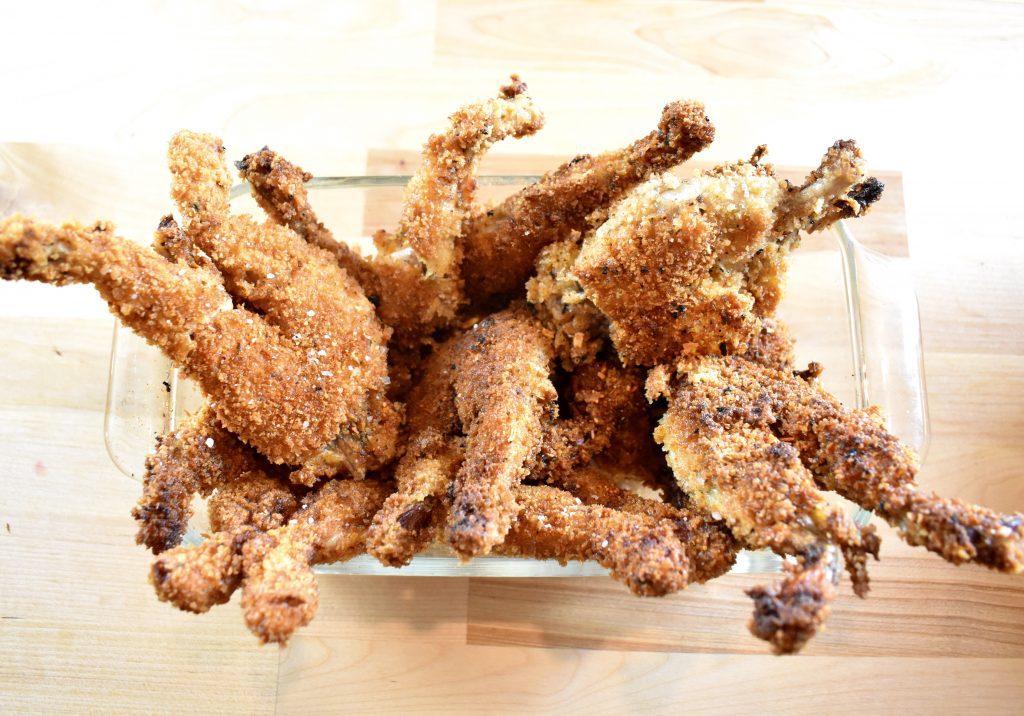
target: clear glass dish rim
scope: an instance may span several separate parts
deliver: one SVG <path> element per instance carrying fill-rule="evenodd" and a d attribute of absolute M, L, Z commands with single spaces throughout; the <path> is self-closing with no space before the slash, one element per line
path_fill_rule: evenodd
<path fill-rule="evenodd" d="M 561 577 L 606 575 L 608 571 L 591 562 L 573 562 L 552 568 L 549 562 L 512 557 L 488 556 L 461 565 L 445 547 L 436 545 L 403 568 L 382 570 L 380 565 L 368 555 L 362 555 L 346 562 L 316 566 L 317 573 L 359 575 L 513 577 Z M 859 243 L 842 220 L 833 226 L 841 255 L 856 391 L 856 408 L 868 406 L 863 319 L 860 304 L 860 284 L 856 258 L 860 254 L 875 256 L 887 261 L 895 260 Z M 315 176 L 305 183 L 312 190 L 404 187 L 413 175 L 360 175 L 356 176 Z M 135 480 L 131 468 L 122 463 L 111 443 L 111 428 L 113 389 L 120 323 L 115 321 L 113 333 L 104 420 L 104 442 L 112 462 L 129 478 Z M 783 561 L 776 554 L 765 551 L 741 553 L 733 572 L 778 572 Z M 542 176 L 537 174 L 478 175 L 477 183 L 482 186 L 520 186 L 537 181 Z M 922 458 L 927 450 L 930 433 L 925 377 L 922 364 L 919 372 L 921 408 L 922 443 L 918 451 Z M 171 366 L 168 405 L 176 404 L 177 370 Z M 240 182 L 231 188 L 229 197 L 233 200 L 249 194 L 248 182 Z M 190 524 L 183 543 L 196 545 L 203 540 Z M 853 517 L 859 525 L 867 524 L 873 514 L 858 507 Z M 921 347 L 920 326 L 916 295 L 912 291 L 917 322 L 916 346 Z M 167 410 L 165 430 L 174 430 L 174 410 Z"/>

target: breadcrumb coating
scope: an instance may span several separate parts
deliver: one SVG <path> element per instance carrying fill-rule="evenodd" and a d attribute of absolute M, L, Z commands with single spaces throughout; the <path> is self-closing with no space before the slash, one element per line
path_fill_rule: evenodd
<path fill-rule="evenodd" d="M 373 516 L 380 508 L 391 487 L 370 478 L 362 481 L 331 480 L 307 497 L 303 506 L 286 526 L 257 535 L 244 544 L 243 555 L 245 576 L 242 585 L 241 607 L 247 626 L 263 643 L 274 642 L 284 645 L 296 629 L 309 623 L 319 605 L 318 588 L 312 565 L 343 561 L 364 552 L 366 531 Z"/>
<path fill-rule="evenodd" d="M 714 128 L 705 114 L 704 105 L 693 101 L 676 101 L 665 106 L 657 129 L 628 147 L 596 156 L 579 155 L 495 207 L 473 215 L 467 230 L 462 273 L 467 294 L 473 303 L 483 305 L 519 293 L 533 271 L 537 255 L 544 246 L 566 238 L 573 232 L 585 232 L 592 224 L 591 214 L 600 214 L 632 188 L 649 177 L 683 162 L 710 144 L 714 137 Z"/>
<path fill-rule="evenodd" d="M 794 446 L 821 488 L 832 490 L 880 516 L 897 529 L 904 540 L 913 545 L 922 546 L 955 564 L 974 562 L 1009 574 L 1024 571 L 1024 513 L 1003 514 L 929 492 L 916 484 L 918 465 L 917 456 L 888 431 L 876 409 L 847 410 L 814 379 L 816 372 L 795 372 L 751 364 L 743 367 L 750 381 L 732 384 L 735 401 L 753 402 L 769 395 L 778 423 L 774 429 Z"/>
<path fill-rule="evenodd" d="M 215 264 L 233 298 L 256 311 L 289 342 L 296 359 L 305 361 L 323 396 L 304 405 L 290 405 L 287 396 L 261 410 L 254 404 L 246 412 L 221 415 L 228 428 L 242 436 L 237 424 L 242 418 L 250 425 L 269 425 L 274 437 L 255 446 L 272 461 L 305 465 L 295 479 L 305 484 L 343 470 L 358 477 L 390 460 L 398 432 L 394 410 L 383 397 L 387 384 L 387 335 L 360 286 L 341 268 L 330 254 L 306 242 L 287 227 L 270 222 L 258 224 L 249 216 L 227 214 L 228 172 L 220 139 L 208 135 L 181 131 L 170 142 L 169 159 L 173 177 L 172 192 L 186 221 L 184 232 Z M 370 442 L 365 433 L 382 429 L 390 431 L 389 439 Z M 365 449 L 371 444 L 385 451 L 381 455 Z"/>
<path fill-rule="evenodd" d="M 755 606 L 749 629 L 754 636 L 770 643 L 774 654 L 789 654 L 798 652 L 823 626 L 831 610 L 831 604 L 836 595 L 842 559 L 834 546 L 828 545 L 817 555 L 805 557 L 797 564 L 784 564 L 785 578 L 773 585 L 753 587 L 745 592 L 753 599 Z"/>
<path fill-rule="evenodd" d="M 454 374 L 455 404 L 466 435 L 465 461 L 456 476 L 453 487 L 454 498 L 446 529 L 446 540 L 462 558 L 485 554 L 503 539 L 518 511 L 513 489 L 526 475 L 540 445 L 545 418 L 557 415 L 556 392 L 550 380 L 553 357 L 549 339 L 526 309 L 515 307 L 481 320 L 462 337 Z"/>
<path fill-rule="evenodd" d="M 354 278 L 361 283 L 360 274 L 365 268 L 366 260 L 355 250 L 346 244 L 335 239 L 332 232 L 320 221 L 309 201 L 306 184 L 313 176 L 266 146 L 257 152 L 247 155 L 235 163 L 241 178 L 249 183 L 252 196 L 272 221 L 290 229 L 306 241 L 333 254 L 337 262 Z"/>
<path fill-rule="evenodd" d="M 264 532 L 280 527 L 298 510 L 299 500 L 285 477 L 261 471 L 239 473 L 216 490 L 209 498 L 207 506 L 211 532 L 236 531 L 248 526 Z"/>
<path fill-rule="evenodd" d="M 242 588 L 241 606 L 247 626 L 265 643 L 271 641 L 284 644 L 296 629 L 308 623 L 318 607 L 318 589 L 311 565 L 346 560 L 363 551 L 366 528 L 392 486 L 371 479 L 361 480 L 330 480 L 303 498 L 301 507 L 283 526 L 266 530 L 259 526 L 284 519 L 286 513 L 280 511 L 284 503 L 262 498 L 251 522 L 237 528 L 213 533 L 201 544 L 177 547 L 157 556 L 152 564 L 150 579 L 159 598 L 187 611 L 200 613 L 227 602 L 236 589 Z"/>
<path fill-rule="evenodd" d="M 217 488 L 244 473 L 255 474 L 272 468 L 254 452 L 221 426 L 212 410 L 205 407 L 180 428 L 157 439 L 157 450 L 146 459 L 142 496 L 131 514 L 138 523 L 136 542 L 148 547 L 156 554 L 178 545 L 187 529 L 192 514 L 191 501 L 196 493 L 207 495 Z"/>
<path fill-rule="evenodd" d="M 214 606 L 226 603 L 241 584 L 243 573 L 242 550 L 246 542 L 257 534 L 252 528 L 233 532 L 223 532 L 212 534 L 199 545 L 179 546 L 157 555 L 152 564 L 149 579 L 160 601 L 169 602 L 181 610 L 196 613 L 204 613 Z"/>
<path fill-rule="evenodd" d="M 569 474 L 597 459 L 610 468 L 630 474 L 651 485 L 655 484 L 654 473 L 665 463 L 651 436 L 653 425 L 643 398 L 644 378 L 642 370 L 623 368 L 615 359 L 599 361 L 577 368 L 562 391 L 561 402 L 568 405 L 568 414 L 546 425 L 540 446 L 529 470 L 531 479 L 544 479 L 556 485 L 562 475 Z"/>
<path fill-rule="evenodd" d="M 407 397 L 407 431 L 409 435 L 405 452 L 395 472 L 396 491 L 386 499 L 383 507 L 375 516 L 367 537 L 367 551 L 383 564 L 396 567 L 407 564 L 434 539 L 448 511 L 443 505 L 455 474 L 462 462 L 464 451 L 459 415 L 456 409 L 453 382 L 457 354 L 463 344 L 458 336 L 437 347 L 427 360 L 423 374 Z"/>
<path fill-rule="evenodd" d="M 852 142 L 838 142 L 800 188 L 776 177 L 770 165 L 760 163 L 761 151 L 749 161 L 723 165 L 687 181 L 670 174 L 657 176 L 638 186 L 612 209 L 609 219 L 586 237 L 569 274 L 580 282 L 585 294 L 610 321 L 610 336 L 623 362 L 649 366 L 691 355 L 743 352 L 760 327 L 760 320 L 773 314 L 778 304 L 788 256 L 802 229 L 816 229 L 829 224 L 855 204 L 861 213 L 866 208 L 850 198 L 865 177 L 859 151 Z"/>
<path fill-rule="evenodd" d="M 423 164 L 406 186 L 397 237 L 403 244 L 411 247 L 431 275 L 452 276 L 462 261 L 461 238 L 465 232 L 464 224 L 469 219 L 476 188 L 475 176 L 478 163 L 484 152 L 494 143 L 509 136 L 518 138 L 534 133 L 544 126 L 543 116 L 526 93 L 527 88 L 517 75 L 512 75 L 510 84 L 502 88 L 499 97 L 464 106 L 450 116 L 448 129 L 429 138 L 423 150 Z"/>
<path fill-rule="evenodd" d="M 860 531 L 846 512 L 829 504 L 817 488 L 812 475 L 802 463 L 798 449 L 775 435 L 771 428 L 778 418 L 777 405 L 759 383 L 757 365 L 739 357 L 707 357 L 683 364 L 668 396 L 669 407 L 655 431 L 655 438 L 664 448 L 676 479 L 696 508 L 713 516 L 721 516 L 735 536 L 751 549 L 769 548 L 781 555 L 805 555 L 819 552 L 827 542 L 842 547 L 856 592 L 863 597 L 867 593 L 866 554 L 877 556 L 878 540 L 871 527 Z"/>
<path fill-rule="evenodd" d="M 500 554 L 556 560 L 563 564 L 570 560 L 593 560 L 609 570 L 612 576 L 623 583 L 637 596 L 660 596 L 674 592 L 686 586 L 688 578 L 688 555 L 669 523 L 651 519 L 641 513 L 628 513 L 597 505 L 588 505 L 567 492 L 553 487 L 520 485 L 515 491 L 521 510 L 499 549 Z"/>
<path fill-rule="evenodd" d="M 633 491 L 619 486 L 616 481 L 617 473 L 595 466 L 587 466 L 571 473 L 560 475 L 555 485 L 569 492 L 587 505 L 599 505 L 626 513 L 643 515 L 654 520 L 668 522 L 687 552 L 689 567 L 688 581 L 702 583 L 727 573 L 735 563 L 740 545 L 723 521 L 713 519 L 690 508 L 681 509 L 661 501 L 645 497 Z"/>

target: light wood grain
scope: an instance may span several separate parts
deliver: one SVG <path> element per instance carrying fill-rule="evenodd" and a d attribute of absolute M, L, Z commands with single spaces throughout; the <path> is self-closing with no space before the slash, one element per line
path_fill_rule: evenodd
<path fill-rule="evenodd" d="M 666 598 L 630 601 L 622 599 L 620 585 L 600 579 L 504 580 L 474 580 L 469 587 L 469 643 L 546 647 L 581 647 L 617 650 L 764 654 L 763 646 L 751 638 L 745 627 L 750 615 L 750 603 L 743 590 L 773 578 L 769 575 L 731 575 Z M 903 554 L 894 534 L 883 532 L 883 560 L 871 568 L 872 586 L 870 597 L 861 601 L 844 587 L 825 629 L 806 649 L 805 656 L 1024 657 L 1024 625 L 1018 616 L 1024 605 L 1022 591 L 1004 577 L 977 570 L 953 570 L 928 556 Z"/>
<path fill-rule="evenodd" d="M 126 234 L 144 241 L 169 205 L 163 154 L 170 133 L 184 126 L 221 133 L 233 154 L 270 144 L 316 173 L 361 174 L 386 156 L 407 158 L 458 104 L 490 94 L 510 71 L 521 72 L 549 120 L 540 134 L 499 148 L 516 165 L 621 145 L 648 130 L 663 103 L 678 96 L 703 99 L 719 130 L 707 161 L 736 160 L 764 141 L 779 165 L 808 166 L 838 137 L 856 137 L 872 167 L 899 172 L 907 221 L 877 227 L 880 242 L 905 234 L 920 301 L 933 434 L 922 478 L 928 486 L 1002 509 L 1024 509 L 1024 332 L 1018 328 L 1024 248 L 1015 148 L 1024 75 L 1024 5 L 1007 2 L 675 2 L 493 1 L 218 3 L 123 2 L 44 9 L 33 3 L 5 6 L 0 72 L 6 98 L 0 125 L 0 215 L 20 208 L 59 218 L 112 218 Z M 233 602 L 197 618 L 156 602 L 145 580 L 148 554 L 133 545 L 129 508 L 139 488 L 118 473 L 102 450 L 102 418 L 111 318 L 90 289 L 0 284 L 0 711 L 102 712 L 362 712 L 499 711 L 678 712 L 682 707 L 722 712 L 1008 712 L 1020 710 L 1024 669 L 1024 582 L 942 563 L 887 538 L 868 601 L 840 598 L 827 631 L 798 660 L 737 653 L 758 648 L 743 632 L 746 577 L 734 577 L 664 600 L 637 601 L 608 580 L 430 580 L 329 577 L 322 580 L 323 603 L 316 621 L 284 651 L 256 647 Z"/>
<path fill-rule="evenodd" d="M 669 654 L 479 646 L 468 646 L 454 651 L 426 643 L 410 649 L 408 644 L 303 637 L 296 640 L 282 664 L 278 705 L 282 713 L 304 713 L 310 710 L 438 713 L 491 711 L 501 713 L 531 712 L 612 714 L 680 711 L 726 713 L 984 713 L 1016 703 L 1024 692 L 1019 679 L 1020 659 L 871 658 L 817 657 L 812 660 L 777 659 L 767 656 Z"/>

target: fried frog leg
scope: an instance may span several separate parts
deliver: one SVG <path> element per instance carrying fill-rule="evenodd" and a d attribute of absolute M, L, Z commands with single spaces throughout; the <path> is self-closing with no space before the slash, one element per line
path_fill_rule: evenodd
<path fill-rule="evenodd" d="M 428 359 L 422 376 L 409 393 L 407 403 L 407 431 L 409 435 L 405 453 L 395 471 L 396 491 L 387 498 L 382 508 L 375 516 L 367 537 L 367 551 L 385 565 L 398 567 L 407 564 L 435 538 L 448 510 L 443 505 L 453 478 L 463 460 L 464 448 L 459 417 L 455 405 L 453 380 L 460 340 L 457 336 L 436 348 Z"/>
<path fill-rule="evenodd" d="M 380 251 L 372 258 L 363 258 L 342 242 L 336 240 L 312 211 L 304 184 L 311 176 L 266 148 L 243 159 L 238 164 L 256 199 L 272 219 L 295 230 L 308 241 L 333 253 L 340 264 L 358 281 L 375 305 L 384 324 L 394 329 L 398 345 L 414 345 L 435 329 L 451 324 L 463 300 L 459 275 L 465 226 L 473 206 L 476 189 L 475 178 L 479 161 L 491 145 L 507 137 L 524 137 L 543 127 L 543 117 L 526 94 L 526 85 L 514 74 L 509 85 L 502 87 L 499 97 L 463 106 L 450 117 L 448 129 L 429 138 L 423 150 L 423 163 L 406 187 L 399 227 L 394 235 L 383 232 L 374 237 Z"/>
<path fill-rule="evenodd" d="M 174 547 L 156 556 L 151 565 L 150 580 L 160 600 L 168 602 L 185 611 L 202 613 L 219 604 L 226 603 L 239 586 L 244 575 L 242 551 L 247 542 L 261 532 L 282 526 L 298 510 L 298 502 L 286 479 L 273 477 L 267 473 L 251 472 L 232 476 L 233 480 L 219 487 L 208 503 L 211 532 L 201 544 Z"/>
<path fill-rule="evenodd" d="M 347 560 L 364 552 L 366 533 L 373 515 L 379 510 L 392 486 L 370 479 L 361 481 L 343 480 L 329 481 L 306 498 L 305 504 L 286 526 L 258 535 L 244 544 L 243 551 L 245 570 L 241 602 L 244 618 L 249 628 L 261 641 L 285 644 L 296 629 L 309 623 L 319 604 L 317 581 L 312 570 L 313 565 Z"/>
<path fill-rule="evenodd" d="M 657 129 L 628 147 L 596 156 L 579 155 L 493 208 L 474 215 L 468 226 L 462 272 L 467 295 L 475 304 L 485 304 L 520 291 L 532 272 L 539 251 L 545 246 L 565 238 L 572 232 L 583 232 L 591 226 L 591 215 L 605 210 L 637 184 L 686 160 L 709 145 L 714 137 L 714 130 L 700 102 L 678 101 L 665 106 Z"/>
<path fill-rule="evenodd" d="M 190 240 L 210 258 L 222 275 L 231 296 L 258 311 L 266 322 L 279 330 L 307 371 L 316 375 L 315 397 L 297 405 L 292 394 L 284 392 L 252 404 L 242 414 L 249 423 L 288 425 L 292 431 L 254 446 L 272 461 L 303 465 L 294 479 L 308 485 L 320 477 L 344 470 L 358 477 L 392 458 L 400 416 L 384 395 L 388 381 L 386 340 L 388 336 L 359 285 L 327 253 L 301 239 L 288 228 L 271 222 L 257 224 L 250 216 L 228 214 L 229 176 L 220 141 L 212 136 L 183 131 L 173 137 L 168 154 L 173 178 L 172 193 L 186 221 L 184 229 Z M 222 400 L 217 400 L 218 413 L 228 428 L 244 437 L 233 411 L 219 410 Z"/>
<path fill-rule="evenodd" d="M 853 142 L 837 142 L 800 187 L 778 178 L 770 165 L 760 163 L 761 150 L 748 162 L 720 166 L 688 181 L 668 174 L 653 178 L 636 188 L 614 207 L 607 221 L 585 237 L 569 272 L 562 268 L 558 286 L 547 286 L 534 303 L 547 303 L 553 291 L 570 292 L 575 278 L 588 299 L 609 319 L 611 339 L 625 364 L 653 365 L 686 356 L 742 352 L 759 329 L 761 319 L 773 314 L 780 298 L 788 254 L 798 241 L 801 230 L 819 230 L 841 217 L 861 214 L 882 194 L 878 180 L 865 179 L 863 161 Z M 564 316 L 554 315 L 560 325 L 568 322 Z"/>
<path fill-rule="evenodd" d="M 793 445 L 780 439 L 771 431 L 780 408 L 768 393 L 760 389 L 750 361 L 734 357 L 710 357 L 687 363 L 667 393 L 668 407 L 655 432 L 655 439 L 663 446 L 678 483 L 696 508 L 715 517 L 720 515 L 740 542 L 754 549 L 768 548 L 781 555 L 805 556 L 818 553 L 830 542 L 842 548 L 856 593 L 865 597 L 868 587 L 866 556 L 877 556 L 878 540 L 871 527 L 860 530 L 843 510 L 828 505 Z"/>
<path fill-rule="evenodd" d="M 286 643 L 293 631 L 309 622 L 318 607 L 318 591 L 312 565 L 345 560 L 362 552 L 367 526 L 391 487 L 374 480 L 330 480 L 302 499 L 302 508 L 292 512 L 296 500 L 286 498 L 287 484 L 281 483 L 267 495 L 266 489 L 258 495 L 241 485 L 224 495 L 215 513 L 223 530 L 212 534 L 200 545 L 178 547 L 156 556 L 149 576 L 159 598 L 187 611 L 203 612 L 215 605 L 225 603 L 238 588 L 242 589 L 241 607 L 248 627 L 263 642 Z M 281 525 L 262 532 L 262 526 Z"/>
<path fill-rule="evenodd" d="M 548 338 L 525 308 L 512 308 L 482 320 L 464 335 L 454 373 L 455 405 L 466 434 L 465 460 L 456 475 L 453 487 L 454 498 L 445 531 L 446 540 L 462 558 L 485 554 L 502 541 L 518 511 L 513 488 L 524 478 L 541 442 L 545 418 L 557 415 L 556 392 L 550 380 L 552 357 Z"/>
<path fill-rule="evenodd" d="M 218 262 L 218 268 L 235 270 L 227 284 L 246 300 L 237 307 L 212 271 L 169 260 L 154 251 L 116 236 L 109 224 L 55 226 L 17 215 L 0 221 L 0 277 L 41 281 L 56 284 L 93 283 L 123 323 L 161 349 L 203 388 L 223 425 L 275 463 L 301 464 L 325 453 L 341 452 L 358 472 L 363 452 L 372 449 L 387 453 L 397 428 L 397 416 L 387 403 L 373 398 L 386 384 L 386 348 L 371 305 L 359 294 L 342 292 L 331 298 L 317 297 L 314 285 L 299 279 L 298 258 L 280 250 L 284 241 L 264 240 L 263 231 L 246 220 L 224 223 L 204 207 L 217 207 L 226 194 L 216 160 L 201 167 L 214 173 L 206 188 L 196 187 L 195 202 L 184 202 L 192 216 L 193 233 L 213 237 L 209 243 L 194 241 Z M 199 160 L 219 153 L 220 145 L 194 135 L 180 135 L 176 144 L 200 145 L 196 152 L 184 151 L 179 160 L 199 175 Z M 282 270 L 281 291 L 269 286 L 278 274 L 271 270 L 246 278 L 239 257 L 247 254 L 255 266 L 273 265 Z M 316 318 L 345 305 L 350 308 L 330 321 Z M 252 249 L 253 245 L 278 253 L 270 257 Z M 340 333 L 324 330 L 329 325 L 338 325 Z M 331 271 L 342 274 L 333 261 L 328 261 Z M 178 180 L 190 183 L 183 169 Z"/>
<path fill-rule="evenodd" d="M 230 433 L 223 428 L 212 411 L 205 406 L 182 427 L 157 439 L 157 450 L 146 459 L 142 496 L 131 514 L 139 524 L 136 542 L 147 546 L 156 554 L 179 544 L 192 514 L 191 501 L 196 493 L 207 495 L 220 486 L 245 473 L 272 472 L 272 467 Z"/>
<path fill-rule="evenodd" d="M 645 516 L 656 521 L 668 523 L 687 553 L 689 568 L 688 581 L 702 583 L 727 573 L 733 566 L 741 546 L 724 523 L 699 513 L 691 508 L 678 508 L 664 502 L 646 497 L 619 486 L 616 482 L 617 473 L 595 466 L 588 466 L 560 476 L 555 484 L 581 500 L 584 504 L 601 506 L 626 513 Z"/>
<path fill-rule="evenodd" d="M 639 513 L 628 513 L 598 505 L 586 505 L 570 493 L 553 487 L 520 485 L 515 491 L 521 510 L 497 552 L 505 555 L 557 560 L 563 564 L 570 560 L 593 560 L 609 570 L 612 576 L 622 582 L 635 594 L 642 596 L 660 596 L 677 591 L 688 583 L 688 555 L 669 523 L 651 519 Z"/>
<path fill-rule="evenodd" d="M 1008 573 L 1024 572 L 1024 513 L 1004 514 L 934 494 L 915 484 L 918 467 L 916 455 L 887 430 L 878 412 L 874 408 L 847 410 L 816 381 L 817 370 L 794 372 L 766 366 L 745 365 L 750 381 L 734 385 L 735 399 L 752 404 L 768 394 L 777 406 L 777 433 L 791 442 L 822 488 L 832 490 L 882 517 L 900 532 L 901 537 L 911 545 L 922 546 L 955 564 L 970 562 Z"/>

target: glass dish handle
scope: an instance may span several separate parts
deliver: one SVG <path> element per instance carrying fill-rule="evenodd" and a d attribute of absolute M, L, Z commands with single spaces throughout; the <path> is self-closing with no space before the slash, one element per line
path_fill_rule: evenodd
<path fill-rule="evenodd" d="M 929 441 L 928 414 L 919 313 L 909 260 L 885 256 L 858 243 L 843 223 L 839 222 L 837 229 L 846 280 L 848 314 L 855 378 L 857 407 L 879 406 L 890 430 L 924 457 Z"/>

